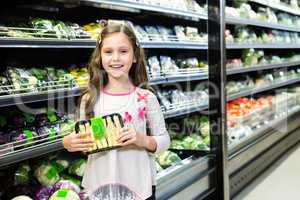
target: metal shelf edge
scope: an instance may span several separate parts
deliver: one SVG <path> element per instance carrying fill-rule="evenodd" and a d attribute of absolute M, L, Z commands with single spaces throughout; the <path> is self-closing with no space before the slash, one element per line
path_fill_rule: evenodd
<path fill-rule="evenodd" d="M 249 0 L 252 2 L 260 4 L 271 8 L 286 12 L 291 14 L 298 15 L 299 17 L 300 13 L 300 9 L 294 9 L 291 7 L 285 6 L 283 5 L 271 4 L 265 1 L 259 0 Z"/>
<path fill-rule="evenodd" d="M 122 6 L 124 7 L 138 9 L 150 11 L 163 13 L 168 14 L 176 15 L 184 17 L 188 17 L 194 19 L 202 19 L 207 20 L 207 15 L 205 14 L 199 14 L 195 12 L 184 11 L 178 10 L 171 8 L 163 7 L 152 5 L 150 5 L 132 1 L 133 2 L 130 2 L 122 0 L 117 1 L 105 0 L 81 0 L 81 2 L 86 3 L 101 3 L 118 6 Z"/>
<path fill-rule="evenodd" d="M 28 159 L 36 157 L 52 152 L 62 149 L 63 149 L 63 146 L 61 140 L 57 140 L 59 141 L 56 141 L 51 144 L 42 144 L 34 146 L 33 148 L 27 149 L 22 150 L 15 153 L 13 153 L 3 156 L 0 157 L 0 167 L 1 167 L 14 163 Z"/>
<path fill-rule="evenodd" d="M 295 32 L 300 32 L 300 29 L 298 27 L 294 28 L 295 27 L 285 25 L 269 23 L 267 22 L 261 22 L 257 20 L 255 20 L 239 18 L 225 17 L 227 18 L 225 20 L 227 24 L 236 24 L 249 25 L 262 27 L 276 29 Z"/>
<path fill-rule="evenodd" d="M 272 69 L 279 68 L 290 67 L 300 65 L 300 61 L 296 61 L 292 62 L 286 62 L 278 64 L 274 64 L 260 65 L 250 66 L 237 68 L 235 69 L 231 69 L 227 70 L 227 75 L 231 75 L 241 73 L 256 71 L 261 70 Z"/>
<path fill-rule="evenodd" d="M 255 94 L 266 91 L 270 90 L 284 86 L 286 86 L 300 81 L 300 80 L 299 76 L 298 78 L 290 79 L 290 80 L 279 83 L 276 83 L 269 86 L 263 87 L 256 89 L 244 91 L 234 94 L 228 96 L 227 101 L 230 101 L 238 98 L 241 97 L 247 96 Z"/>

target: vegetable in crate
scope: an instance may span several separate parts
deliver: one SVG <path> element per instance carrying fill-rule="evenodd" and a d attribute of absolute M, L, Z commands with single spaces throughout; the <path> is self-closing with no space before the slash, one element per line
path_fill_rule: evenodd
<path fill-rule="evenodd" d="M 51 164 L 57 169 L 58 173 L 60 173 L 69 167 L 70 164 L 68 160 L 60 159 L 55 159 L 51 161 Z"/>
<path fill-rule="evenodd" d="M 161 167 L 166 168 L 170 166 L 174 165 L 182 160 L 180 158 L 177 154 L 170 151 L 164 151 L 164 152 L 157 156 L 156 157 L 157 162 L 159 163 Z"/>
<path fill-rule="evenodd" d="M 77 193 L 72 190 L 63 188 L 64 189 L 60 189 L 53 194 L 49 199 L 50 200 L 80 200 L 80 198 Z"/>
<path fill-rule="evenodd" d="M 79 160 L 74 160 L 70 165 L 68 170 L 69 174 L 71 174 L 81 177 L 85 174 L 84 173 L 87 161 L 84 159 L 77 159 Z"/>
<path fill-rule="evenodd" d="M 78 186 L 79 188 L 81 185 L 81 180 L 77 178 L 73 177 L 69 175 L 63 174 L 61 174 L 61 180 L 67 180 L 72 182 Z"/>
<path fill-rule="evenodd" d="M 54 166 L 49 163 L 44 163 L 37 167 L 38 168 L 34 171 L 34 175 L 40 183 L 44 186 L 52 186 L 59 181 L 60 177 L 57 170 Z"/>

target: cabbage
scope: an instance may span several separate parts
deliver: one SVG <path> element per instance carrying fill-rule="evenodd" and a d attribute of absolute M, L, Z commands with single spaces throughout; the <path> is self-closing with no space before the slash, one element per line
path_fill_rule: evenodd
<path fill-rule="evenodd" d="M 58 182 L 60 178 L 57 169 L 55 167 L 49 164 L 43 164 L 37 168 L 34 173 L 35 176 L 38 180 L 43 186 L 51 186 Z"/>
<path fill-rule="evenodd" d="M 29 176 L 30 166 L 26 164 L 21 164 L 23 165 L 20 165 L 15 173 L 15 184 L 17 185 L 21 184 L 25 185 L 23 184 L 28 184 L 29 182 Z"/>
<path fill-rule="evenodd" d="M 71 174 L 76 175 L 82 177 L 84 173 L 87 161 L 84 159 L 80 159 L 73 161 L 70 166 L 68 172 Z"/>
<path fill-rule="evenodd" d="M 61 175 L 61 180 L 66 180 L 70 181 L 74 183 L 79 187 L 81 186 L 81 180 L 78 179 L 68 175 L 64 174 Z"/>
<path fill-rule="evenodd" d="M 23 195 L 15 197 L 11 200 L 32 200 L 30 197 Z"/>
<path fill-rule="evenodd" d="M 79 194 L 80 190 L 79 186 L 72 182 L 73 181 L 65 180 L 61 180 L 55 184 L 54 187 L 55 190 L 58 190 L 63 188 L 72 190 L 78 194 Z"/>
<path fill-rule="evenodd" d="M 53 187 L 51 186 L 47 186 L 49 187 L 43 187 L 36 192 L 35 197 L 36 200 L 48 200 L 49 198 L 54 192 L 55 191 Z"/>
<path fill-rule="evenodd" d="M 61 159 L 57 159 L 59 160 L 52 161 L 51 163 L 57 170 L 59 174 L 61 172 L 68 168 L 70 164 L 69 161 Z"/>
<path fill-rule="evenodd" d="M 50 200 L 80 200 L 80 199 L 77 193 L 71 190 L 63 188 L 64 189 L 60 189 L 53 194 L 49 199 Z"/>

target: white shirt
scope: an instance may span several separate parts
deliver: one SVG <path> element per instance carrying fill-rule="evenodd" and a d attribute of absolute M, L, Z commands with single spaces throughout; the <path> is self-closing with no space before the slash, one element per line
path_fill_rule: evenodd
<path fill-rule="evenodd" d="M 88 161 L 83 178 L 82 185 L 88 193 L 91 193 L 104 184 L 115 183 L 123 184 L 138 194 L 141 198 L 146 199 L 152 195 L 152 185 L 156 185 L 156 169 L 153 155 L 143 148 L 139 148 L 132 146 L 128 146 L 119 149 L 96 153 L 88 156 Z M 111 94 L 100 91 L 100 97 L 95 104 L 94 111 L 95 116 L 103 116 L 115 113 L 119 113 L 125 121 L 125 124 L 128 124 L 134 127 L 137 133 L 142 134 L 146 134 L 146 123 L 150 130 L 150 135 L 152 135 L 156 141 L 157 145 L 156 153 L 160 153 L 164 151 L 169 147 L 170 143 L 169 135 L 166 129 L 164 118 L 160 108 L 160 106 L 155 95 L 149 91 L 139 88 L 135 88 L 134 90 L 126 94 Z M 83 112 L 81 112 L 85 105 L 81 105 L 80 112 L 80 116 L 84 116 Z M 82 119 L 85 117 L 79 117 Z"/>

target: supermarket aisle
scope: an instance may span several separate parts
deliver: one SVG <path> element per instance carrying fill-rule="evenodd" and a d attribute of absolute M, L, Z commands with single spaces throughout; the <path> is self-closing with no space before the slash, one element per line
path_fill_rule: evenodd
<path fill-rule="evenodd" d="M 260 199 L 269 200 L 296 199 L 300 199 L 300 145 L 299 145 L 293 149 L 289 152 L 289 155 L 282 158 L 271 167 L 266 173 L 261 176 L 251 184 L 241 193 L 233 200 L 262 200 Z"/>

